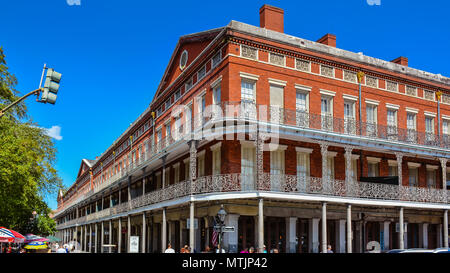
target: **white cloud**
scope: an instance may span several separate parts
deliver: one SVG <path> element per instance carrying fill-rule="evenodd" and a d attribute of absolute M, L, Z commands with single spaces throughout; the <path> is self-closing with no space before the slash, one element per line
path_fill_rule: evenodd
<path fill-rule="evenodd" d="M 61 131 L 61 127 L 59 126 L 53 126 L 49 129 L 44 128 L 45 131 L 48 136 L 57 140 L 61 140 L 64 138 L 60 135 Z"/>

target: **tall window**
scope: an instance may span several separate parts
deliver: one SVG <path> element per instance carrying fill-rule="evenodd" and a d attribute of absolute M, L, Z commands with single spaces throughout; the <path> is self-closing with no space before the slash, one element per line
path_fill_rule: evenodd
<path fill-rule="evenodd" d="M 198 177 L 202 177 L 205 176 L 205 153 L 203 152 L 198 155 L 198 167 L 197 165 L 198 171 Z"/>
<path fill-rule="evenodd" d="M 163 186 L 168 187 L 166 186 L 170 185 L 170 167 L 169 167 L 165 169 L 165 185 Z"/>
<path fill-rule="evenodd" d="M 185 160 L 184 159 L 185 178 L 186 182 L 188 180 L 190 180 L 190 160 L 189 158 Z"/>
<path fill-rule="evenodd" d="M 425 117 L 426 140 L 429 141 L 434 141 L 434 118 L 432 117 L 427 117 L 429 116 Z"/>
<path fill-rule="evenodd" d="M 308 101 L 309 93 L 306 91 L 301 90 L 297 89 L 296 94 L 296 122 L 297 126 L 305 127 L 309 127 L 309 122 L 308 105 Z"/>
<path fill-rule="evenodd" d="M 330 130 L 330 132 L 333 128 L 333 115 L 332 102 L 332 98 L 328 96 L 322 96 L 321 99 L 321 117 L 322 129 L 325 130 Z"/>
<path fill-rule="evenodd" d="M 374 162 L 368 162 L 368 177 L 378 177 L 379 175 L 379 168 L 378 163 Z"/>
<path fill-rule="evenodd" d="M 416 167 L 409 167 L 409 186 L 412 186 L 417 187 L 418 185 L 418 168 Z"/>
<path fill-rule="evenodd" d="M 355 103 L 352 101 L 344 101 L 344 127 L 345 133 L 350 134 L 355 134 L 356 130 L 355 108 Z"/>
<path fill-rule="evenodd" d="M 171 126 L 169 121 L 168 124 L 167 122 L 165 126 L 166 130 L 166 145 L 167 147 L 170 143 L 171 137 Z"/>
<path fill-rule="evenodd" d="M 212 161 L 213 159 L 212 166 L 212 173 L 213 175 L 217 175 L 221 173 L 221 150 L 220 146 L 216 146 L 218 147 L 212 148 L 211 147 L 212 155 Z M 218 144 L 220 145 L 220 143 Z"/>
<path fill-rule="evenodd" d="M 297 176 L 300 181 L 305 181 L 310 175 L 310 154 L 301 152 L 297 152 Z"/>
<path fill-rule="evenodd" d="M 393 139 L 393 140 L 397 139 L 398 135 L 397 128 L 397 111 L 392 109 L 388 109 L 387 112 L 387 131 L 388 139 Z"/>
<path fill-rule="evenodd" d="M 417 138 L 416 135 L 416 114 L 414 113 L 407 113 L 407 140 L 411 142 L 415 142 Z"/>
<path fill-rule="evenodd" d="M 436 188 L 436 170 L 432 169 L 427 169 L 427 184 L 428 188 Z"/>
<path fill-rule="evenodd" d="M 333 180 L 335 176 L 334 175 L 335 172 L 334 171 L 335 167 L 334 169 L 334 156 L 328 156 L 327 161 L 328 172 L 327 174 L 329 179 Z"/>
<path fill-rule="evenodd" d="M 178 163 L 174 165 L 174 183 L 178 183 L 179 182 L 180 172 L 180 167 L 179 163 Z"/>
<path fill-rule="evenodd" d="M 272 176 L 271 182 L 271 186 L 272 190 L 279 190 L 280 188 L 280 182 L 285 172 L 285 162 L 284 151 L 282 150 L 275 150 L 277 151 L 272 151 L 270 154 L 270 172 Z"/>
<path fill-rule="evenodd" d="M 213 104 L 217 105 L 220 104 L 221 100 L 221 86 L 222 85 L 218 84 L 213 88 Z"/>
<path fill-rule="evenodd" d="M 242 175 L 241 184 L 241 189 L 244 190 L 251 190 L 255 188 L 253 187 L 256 173 L 256 150 L 255 148 L 250 146 L 251 145 L 242 145 L 241 152 L 241 171 Z"/>
<path fill-rule="evenodd" d="M 366 109 L 366 113 L 367 131 L 367 136 L 376 136 L 377 134 L 377 105 L 367 104 Z"/>
<path fill-rule="evenodd" d="M 243 117 L 250 118 L 256 118 L 256 109 L 255 102 L 256 104 L 255 91 L 255 81 L 247 80 L 243 79 L 241 83 L 241 107 L 242 105 L 241 114 L 245 116 Z"/>

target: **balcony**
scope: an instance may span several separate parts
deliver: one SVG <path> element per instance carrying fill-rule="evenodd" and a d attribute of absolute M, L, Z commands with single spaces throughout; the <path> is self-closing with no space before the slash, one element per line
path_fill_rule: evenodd
<path fill-rule="evenodd" d="M 348 182 L 341 180 L 329 179 L 325 179 L 314 177 L 303 177 L 292 175 L 263 173 L 259 180 L 256 176 L 250 175 L 244 175 L 237 173 L 232 174 L 225 174 L 200 177 L 192 183 L 189 181 L 184 181 L 170 185 L 166 188 L 153 191 L 135 198 L 130 201 L 111 207 L 65 223 L 57 226 L 60 228 L 77 223 L 79 224 L 85 221 L 89 222 L 136 209 L 142 207 L 192 195 L 205 194 L 217 194 L 234 192 L 237 193 L 262 192 L 298 194 L 305 195 L 314 195 L 338 197 L 343 197 L 372 200 L 402 201 L 426 203 L 441 204 L 448 204 L 448 190 L 420 187 L 402 186 L 390 184 L 353 181 Z"/>

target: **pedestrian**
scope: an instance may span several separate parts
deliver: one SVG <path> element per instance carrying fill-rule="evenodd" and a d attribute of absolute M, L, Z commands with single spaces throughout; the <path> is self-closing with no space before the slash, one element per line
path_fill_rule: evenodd
<path fill-rule="evenodd" d="M 175 252 L 170 243 L 169 243 L 167 248 L 164 253 L 175 253 Z"/>
<path fill-rule="evenodd" d="M 263 252 L 261 253 L 268 253 L 265 245 L 263 245 Z"/>
<path fill-rule="evenodd" d="M 221 246 L 219 243 L 217 246 L 216 253 L 226 253 L 225 249 L 221 248 Z"/>
<path fill-rule="evenodd" d="M 205 251 L 204 249 L 203 253 L 211 253 L 211 250 L 209 246 L 206 246 Z"/>
<path fill-rule="evenodd" d="M 243 248 L 245 249 L 240 252 L 241 253 L 249 253 L 248 248 Z"/>
<path fill-rule="evenodd" d="M 333 253 L 331 245 L 328 245 L 327 249 L 327 253 Z"/>
<path fill-rule="evenodd" d="M 255 253 L 255 250 L 253 246 L 252 245 L 249 249 L 248 253 Z"/>
<path fill-rule="evenodd" d="M 57 248 L 56 253 L 68 253 L 65 251 L 67 250 L 63 248 L 63 245 L 60 245 L 58 249 Z"/>

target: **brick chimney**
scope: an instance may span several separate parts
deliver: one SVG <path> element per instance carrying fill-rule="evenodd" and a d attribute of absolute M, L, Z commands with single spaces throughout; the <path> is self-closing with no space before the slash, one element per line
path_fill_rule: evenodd
<path fill-rule="evenodd" d="M 284 31 L 284 13 L 283 9 L 272 6 L 265 4 L 260 9 L 260 27 L 283 33 Z"/>
<path fill-rule="evenodd" d="M 404 66 L 408 66 L 408 58 L 401 56 L 397 58 L 391 61 L 391 62 L 399 64 Z"/>
<path fill-rule="evenodd" d="M 336 36 L 333 34 L 326 34 L 316 42 L 321 43 L 329 46 L 336 47 Z"/>

